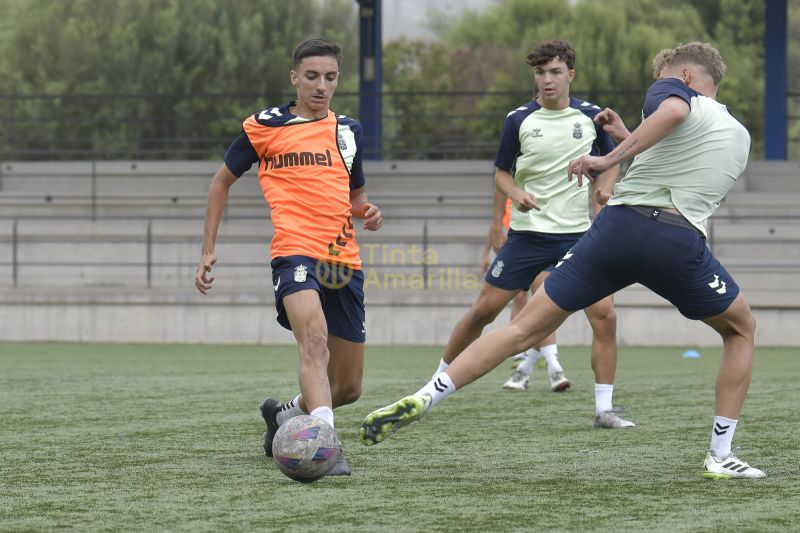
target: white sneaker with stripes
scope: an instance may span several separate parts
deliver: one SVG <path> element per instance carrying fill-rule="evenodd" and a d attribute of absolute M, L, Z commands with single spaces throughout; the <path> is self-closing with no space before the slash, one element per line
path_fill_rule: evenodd
<path fill-rule="evenodd" d="M 758 479 L 766 477 L 765 472 L 756 468 L 752 467 L 746 462 L 740 459 L 732 452 L 724 459 L 719 460 L 709 451 L 706 456 L 703 466 L 702 477 L 710 479 L 728 479 L 735 478 Z"/>

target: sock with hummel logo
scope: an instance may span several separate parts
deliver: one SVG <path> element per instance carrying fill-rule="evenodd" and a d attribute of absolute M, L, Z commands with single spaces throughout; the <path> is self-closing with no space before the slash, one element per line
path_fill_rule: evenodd
<path fill-rule="evenodd" d="M 434 406 L 451 393 L 455 392 L 456 388 L 446 371 L 436 375 L 423 387 L 414 395 L 422 395 L 426 394 L 430 395 L 432 401 L 430 408 Z"/>
<path fill-rule="evenodd" d="M 720 416 L 715 416 L 713 420 L 713 425 L 711 435 L 711 442 L 710 449 L 713 455 L 719 460 L 726 458 L 731 452 L 732 439 L 737 425 L 738 420 L 735 420 Z"/>

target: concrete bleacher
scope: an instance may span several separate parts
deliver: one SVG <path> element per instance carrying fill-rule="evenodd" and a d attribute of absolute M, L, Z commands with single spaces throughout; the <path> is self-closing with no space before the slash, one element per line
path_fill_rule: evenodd
<path fill-rule="evenodd" d="M 207 187 L 219 162 L 114 162 L 7 162 L 0 164 L 0 258 L 0 338 L 8 340 L 126 340 L 251 342 L 291 342 L 291 336 L 270 324 L 274 315 L 268 269 L 271 223 L 254 171 L 249 172 L 234 185 L 218 239 L 215 295 L 203 299 L 193 288 L 192 279 L 199 255 Z M 492 166 L 490 161 L 365 162 L 369 197 L 381 206 L 387 221 L 379 233 L 359 232 L 365 266 L 372 341 L 380 343 L 442 343 L 475 294 L 480 278 L 479 263 L 491 210 Z M 737 279 L 757 313 L 761 344 L 799 344 L 800 330 L 787 325 L 800 317 L 800 222 L 795 206 L 800 203 L 800 165 L 796 162 L 757 162 L 753 162 L 718 210 L 711 226 L 710 247 Z M 632 287 L 617 294 L 621 344 L 716 344 L 716 335 L 682 319 L 667 303 L 641 287 Z M 562 337 L 562 343 L 586 344 L 591 337 L 584 320 L 573 317 Z"/>
<path fill-rule="evenodd" d="M 212 176 L 219 166 L 219 162 L 116 162 L 7 162 L 0 165 L 0 205 L 4 217 L 19 216 L 67 216 L 80 217 L 137 216 L 202 217 L 205 211 L 206 192 Z M 410 217 L 421 216 L 463 216 L 466 210 L 474 210 L 474 216 L 491 216 L 490 205 L 485 202 L 486 195 L 491 194 L 493 183 L 491 162 L 483 161 L 452 161 L 431 167 L 424 162 L 365 162 L 369 195 L 380 203 L 386 216 Z M 232 188 L 227 211 L 229 216 L 240 217 L 263 216 L 267 210 L 254 169 L 243 175 Z"/>

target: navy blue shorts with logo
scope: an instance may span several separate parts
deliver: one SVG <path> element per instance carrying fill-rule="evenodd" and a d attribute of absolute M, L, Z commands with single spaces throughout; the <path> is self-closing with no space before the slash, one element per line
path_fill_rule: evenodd
<path fill-rule="evenodd" d="M 577 311 L 627 286 L 638 282 L 669 301 L 686 317 L 692 319 L 710 318 L 725 311 L 740 292 L 738 285 L 709 250 L 704 237 L 695 228 L 678 226 L 658 218 L 664 213 L 650 207 L 650 216 L 644 215 L 627 206 L 617 205 L 604 207 L 590 229 L 576 244 L 545 282 L 545 289 L 549 297 L 561 308 L 568 311 Z"/>
<path fill-rule="evenodd" d="M 511 291 L 528 289 L 537 275 L 555 265 L 568 250 L 576 243 L 583 233 L 553 234 L 530 231 L 517 231 L 509 229 L 507 239 L 486 273 L 485 281 L 489 284 L 498 288 Z"/>
<path fill-rule="evenodd" d="M 318 292 L 328 328 L 329 334 L 357 343 L 365 343 L 364 276 L 362 270 L 355 270 L 342 265 L 334 265 L 305 256 L 279 256 L 271 261 L 273 284 L 275 291 L 275 303 L 278 314 L 277 320 L 284 328 L 292 330 L 283 305 L 283 298 L 295 292 L 312 289 Z"/>

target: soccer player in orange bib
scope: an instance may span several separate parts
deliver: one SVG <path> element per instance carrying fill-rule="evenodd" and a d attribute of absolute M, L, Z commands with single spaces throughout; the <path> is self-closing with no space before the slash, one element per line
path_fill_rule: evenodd
<path fill-rule="evenodd" d="M 328 106 L 338 83 L 342 51 L 340 45 L 321 39 L 308 39 L 295 47 L 290 78 L 297 91 L 297 99 L 281 106 L 270 107 L 244 120 L 242 131 L 225 153 L 224 163 L 214 176 L 209 190 L 201 260 L 195 275 L 195 286 L 206 295 L 215 279 L 209 275 L 217 259 L 215 248 L 216 236 L 231 185 L 245 172 L 257 163 L 259 184 L 270 207 L 274 233 L 271 245 L 272 278 L 279 324 L 294 332 L 300 355 L 299 379 L 300 393 L 285 404 L 268 396 L 259 407 L 268 428 L 264 435 L 264 452 L 271 458 L 273 436 L 281 424 L 295 416 L 308 413 L 334 425 L 333 408 L 355 402 L 361 394 L 366 329 L 363 285 L 364 280 L 353 218 L 361 219 L 365 230 L 375 231 L 383 225 L 381 211 L 367 200 L 362 164 L 362 127 L 355 119 L 333 113 Z M 328 475 L 351 475 L 350 467 L 341 453 L 337 464 Z"/>

